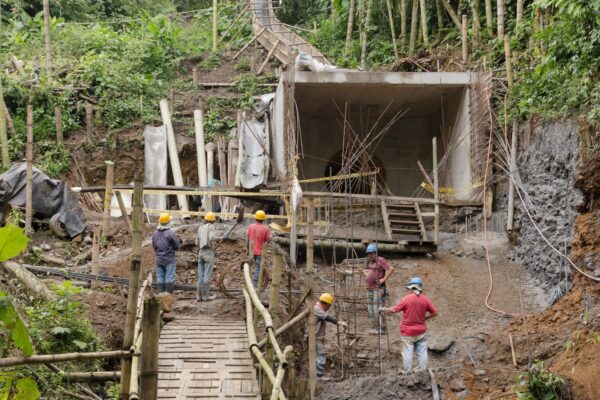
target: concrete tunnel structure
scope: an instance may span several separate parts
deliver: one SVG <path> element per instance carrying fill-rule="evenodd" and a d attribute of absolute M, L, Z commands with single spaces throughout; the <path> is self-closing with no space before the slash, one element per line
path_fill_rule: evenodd
<path fill-rule="evenodd" d="M 432 139 L 437 136 L 440 179 L 440 187 L 447 188 L 445 200 L 463 204 L 480 200 L 486 141 L 487 98 L 491 81 L 488 74 L 464 72 L 369 72 L 340 70 L 317 72 L 296 70 L 286 72 L 282 77 L 274 100 L 271 149 L 273 165 L 280 171 L 286 171 L 290 160 L 297 159 L 298 179 L 306 179 L 322 177 L 337 173 L 334 166 L 338 164 L 344 141 L 344 111 L 349 125 L 357 134 L 364 137 L 381 115 L 381 121 L 374 130 L 379 130 L 398 113 L 402 115 L 383 136 L 373 153 L 373 159 L 381 174 L 380 179 L 394 196 L 414 196 L 424 179 L 416 164 L 419 160 L 428 172 L 432 170 Z M 326 190 L 326 182 L 303 184 L 303 190 Z"/>

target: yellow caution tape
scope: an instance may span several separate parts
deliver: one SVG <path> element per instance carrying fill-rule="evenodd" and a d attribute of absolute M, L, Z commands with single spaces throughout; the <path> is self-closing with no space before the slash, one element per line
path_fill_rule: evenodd
<path fill-rule="evenodd" d="M 440 194 L 449 194 L 451 195 L 456 193 L 457 192 L 474 189 L 482 186 L 482 182 L 479 182 L 472 184 L 463 188 L 454 188 L 450 187 L 438 188 Z M 422 182 L 420 186 L 422 188 L 431 193 L 434 193 L 434 190 L 433 186 L 425 182 Z"/>
<path fill-rule="evenodd" d="M 366 176 L 375 175 L 379 173 L 378 169 L 377 171 L 352 173 L 350 174 L 338 175 L 327 177 L 315 178 L 300 180 L 299 183 L 311 183 L 328 181 L 337 180 L 347 179 Z"/>

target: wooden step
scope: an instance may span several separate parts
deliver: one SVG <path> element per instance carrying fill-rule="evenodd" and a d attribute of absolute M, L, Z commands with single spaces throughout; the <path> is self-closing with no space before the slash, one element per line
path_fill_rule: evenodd
<path fill-rule="evenodd" d="M 390 209 L 409 209 L 414 210 L 414 205 L 412 204 L 387 204 L 387 208 Z"/>
<path fill-rule="evenodd" d="M 390 218 L 394 217 L 403 218 L 413 218 L 417 219 L 417 217 L 418 217 L 416 213 L 412 214 L 413 213 L 389 213 L 388 216 Z"/>
<path fill-rule="evenodd" d="M 421 234 L 421 230 L 406 229 L 398 228 L 392 228 L 392 232 L 395 233 L 411 235 L 416 235 L 420 236 Z"/>
<path fill-rule="evenodd" d="M 407 221 L 409 220 L 390 220 L 390 224 L 393 225 L 420 225 L 419 221 L 417 220 Z"/>

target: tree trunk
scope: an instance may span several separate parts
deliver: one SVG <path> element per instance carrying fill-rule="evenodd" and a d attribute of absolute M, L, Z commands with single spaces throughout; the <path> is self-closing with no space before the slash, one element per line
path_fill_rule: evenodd
<path fill-rule="evenodd" d="M 396 40 L 394 24 L 392 13 L 392 9 L 391 0 L 386 0 L 386 4 L 387 8 L 388 16 L 390 27 L 391 35 L 395 57 L 398 58 L 398 50 Z"/>
<path fill-rule="evenodd" d="M 64 140 L 63 133 L 62 112 L 60 105 L 58 102 L 58 96 L 57 98 L 57 103 L 55 106 L 55 120 L 56 136 L 56 140 L 57 144 L 63 144 Z"/>
<path fill-rule="evenodd" d="M 523 0 L 517 0 L 516 11 L 516 32 L 518 33 L 521 27 L 523 16 L 523 9 L 524 7 Z"/>
<path fill-rule="evenodd" d="M 429 47 L 428 29 L 427 18 L 427 13 L 426 0 L 420 0 L 420 5 L 421 25 L 423 37 L 423 43 L 425 47 Z"/>
<path fill-rule="evenodd" d="M 480 37 L 480 29 L 481 29 L 479 17 L 479 0 L 471 0 L 472 25 L 473 33 L 473 45 L 474 47 L 478 46 L 479 41 Z"/>
<path fill-rule="evenodd" d="M 467 24 L 468 24 L 466 15 L 462 15 L 462 27 L 461 31 L 462 51 L 462 60 L 466 65 L 468 58 L 468 45 Z"/>
<path fill-rule="evenodd" d="M 213 9 L 212 18 L 212 51 L 215 52 L 217 51 L 217 38 L 218 32 L 217 28 L 218 12 L 217 6 L 218 8 L 217 0 L 213 0 L 212 5 Z"/>
<path fill-rule="evenodd" d="M 363 69 L 366 68 L 367 45 L 368 39 L 368 30 L 370 26 L 371 22 L 372 11 L 373 5 L 373 0 L 367 0 L 367 6 L 364 31 L 363 37 L 364 39 L 361 45 L 361 57 L 360 64 Z"/>
<path fill-rule="evenodd" d="M 26 194 L 25 217 L 25 231 L 27 235 L 31 234 L 32 216 L 33 209 L 32 208 L 32 195 L 33 189 L 32 185 L 33 153 L 33 107 L 30 101 L 27 106 L 26 117 L 27 131 L 26 136 L 27 140 L 26 147 Z"/>
<path fill-rule="evenodd" d="M 7 170 L 10 166 L 10 160 L 8 144 L 8 139 L 6 127 L 6 123 L 5 114 L 0 109 L 0 143 L 2 159 L 2 167 Z"/>
<path fill-rule="evenodd" d="M 492 4 L 492 0 L 485 0 L 486 21 L 486 26 L 490 35 L 490 37 L 493 33 L 493 23 Z"/>
<path fill-rule="evenodd" d="M 34 274 L 30 272 L 23 266 L 14 262 L 4 262 L 6 263 L 1 263 L 2 267 L 17 279 L 22 282 L 29 293 L 33 294 L 41 300 L 48 302 L 55 300 L 55 295 L 41 282 L 38 279 Z"/>
<path fill-rule="evenodd" d="M 458 30 L 460 31 L 461 27 L 461 21 L 450 4 L 448 0 L 441 0 L 442 3 L 444 7 L 453 21 Z"/>
<path fill-rule="evenodd" d="M 348 54 L 349 52 L 352 38 L 354 18 L 356 0 L 350 0 L 348 15 L 347 29 L 346 34 L 345 45 L 344 50 L 345 54 Z"/>
<path fill-rule="evenodd" d="M 0 116 L 0 120 L 4 118 L 5 120 L 6 125 L 12 136 L 16 136 L 16 131 L 11 117 L 8 109 L 5 103 L 3 93 L 3 86 L 1 76 L 0 79 L 0 112 L 2 115 Z"/>
<path fill-rule="evenodd" d="M 401 28 L 400 41 L 403 46 L 407 45 L 406 44 L 407 26 L 407 1 L 409 0 L 400 0 L 400 8 Z"/>
<path fill-rule="evenodd" d="M 444 20 L 443 16 L 442 5 L 440 0 L 436 0 L 436 11 L 437 17 L 438 33 L 440 33 L 444 28 Z"/>
<path fill-rule="evenodd" d="M 502 40 L 504 37 L 504 0 L 497 0 L 497 37 Z"/>
<path fill-rule="evenodd" d="M 51 36 L 50 28 L 51 26 L 50 17 L 49 0 L 43 0 L 44 26 L 45 49 L 46 61 L 46 69 L 49 81 L 53 80 L 52 79 L 52 73 L 53 67 L 51 47 Z"/>
<path fill-rule="evenodd" d="M 411 28 L 409 48 L 409 55 L 414 55 L 416 45 L 417 37 L 418 31 L 417 33 L 418 23 L 418 16 L 419 0 L 412 0 Z"/>

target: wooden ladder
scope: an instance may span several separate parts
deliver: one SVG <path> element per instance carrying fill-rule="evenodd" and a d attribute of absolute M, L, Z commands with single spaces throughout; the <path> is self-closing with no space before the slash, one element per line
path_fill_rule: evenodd
<path fill-rule="evenodd" d="M 391 241 L 395 234 L 399 235 L 418 236 L 420 241 L 429 241 L 419 206 L 417 202 L 411 203 L 402 203 L 388 204 L 382 199 L 381 206 L 386 234 Z"/>

